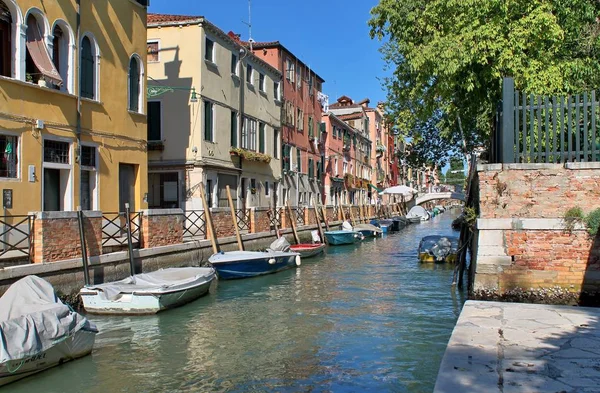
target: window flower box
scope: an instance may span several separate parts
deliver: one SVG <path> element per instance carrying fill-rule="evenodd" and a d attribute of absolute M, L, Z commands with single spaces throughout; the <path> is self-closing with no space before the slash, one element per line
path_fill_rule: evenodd
<path fill-rule="evenodd" d="M 233 148 L 233 146 L 230 150 L 230 154 L 233 156 L 238 156 L 243 159 L 247 161 L 261 162 L 269 164 L 272 158 L 272 157 L 266 154 L 255 152 L 240 148 Z"/>

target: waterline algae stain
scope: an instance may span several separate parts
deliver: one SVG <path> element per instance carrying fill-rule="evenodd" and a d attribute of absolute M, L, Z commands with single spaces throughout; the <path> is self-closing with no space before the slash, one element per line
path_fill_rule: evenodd
<path fill-rule="evenodd" d="M 421 238 L 429 234 L 452 235 L 451 223 L 456 214 L 448 212 L 427 222 L 408 226 L 400 232 L 366 240 L 359 245 L 329 247 L 325 255 L 304 261 L 300 267 L 272 275 L 243 280 L 218 282 L 209 295 L 183 307 L 148 317 L 89 317 L 100 329 L 92 356 L 59 367 L 10 386 L 11 392 L 20 393 L 38 391 L 47 393 L 166 392 L 432 392 L 441 359 L 464 300 L 463 294 L 455 294 L 451 288 L 452 265 L 419 264 L 416 249 Z"/>

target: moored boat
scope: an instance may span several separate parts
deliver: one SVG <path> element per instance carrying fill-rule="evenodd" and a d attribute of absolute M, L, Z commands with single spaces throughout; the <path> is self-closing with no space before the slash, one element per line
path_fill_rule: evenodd
<path fill-rule="evenodd" d="M 374 225 L 370 224 L 364 224 L 360 223 L 362 224 L 357 224 L 354 226 L 354 230 L 361 233 L 364 237 L 375 237 L 383 233 L 382 229 Z"/>
<path fill-rule="evenodd" d="M 432 263 L 441 263 L 446 262 L 455 263 L 457 258 L 458 248 L 458 238 L 454 237 L 434 235 L 423 237 L 420 242 L 418 250 L 419 259 L 421 262 Z"/>
<path fill-rule="evenodd" d="M 325 244 L 321 243 L 310 244 L 306 243 L 307 244 L 298 244 L 290 246 L 290 251 L 300 254 L 302 259 L 308 258 L 319 255 L 319 254 L 323 253 L 326 246 Z"/>
<path fill-rule="evenodd" d="M 197 299 L 207 293 L 216 275 L 215 269 L 208 267 L 164 268 L 154 272 L 138 274 L 119 281 L 96 285 L 90 285 L 79 290 L 86 311 L 95 314 L 152 314 L 182 305 Z"/>
<path fill-rule="evenodd" d="M 425 221 L 430 219 L 430 214 L 421 206 L 414 206 L 413 209 L 412 207 L 406 216 L 407 220 L 408 219 L 412 222 L 416 222 L 418 221 L 413 221 L 417 218 L 421 221 Z"/>
<path fill-rule="evenodd" d="M 394 221 L 390 219 L 383 219 L 379 221 L 380 226 L 384 232 L 385 233 L 395 231 L 397 231 L 398 225 L 397 223 L 394 227 Z M 386 227 L 386 229 L 383 228 Z"/>
<path fill-rule="evenodd" d="M 323 232 L 328 241 L 329 245 L 338 245 L 353 244 L 362 240 L 363 236 L 360 232 L 344 230 L 339 230 L 335 231 L 329 231 Z"/>
<path fill-rule="evenodd" d="M 64 363 L 87 355 L 91 353 L 98 331 L 95 325 L 82 315 L 73 311 L 59 300 L 51 284 L 36 276 L 28 276 L 13 284 L 0 299 L 0 332 L 2 336 L 0 343 L 0 386 L 7 384 Z"/>
<path fill-rule="evenodd" d="M 219 278 L 224 280 L 246 278 L 275 273 L 284 270 L 301 265 L 301 258 L 299 253 L 293 252 L 269 251 L 232 251 L 214 254 L 209 258 L 209 262 L 217 272 Z"/>

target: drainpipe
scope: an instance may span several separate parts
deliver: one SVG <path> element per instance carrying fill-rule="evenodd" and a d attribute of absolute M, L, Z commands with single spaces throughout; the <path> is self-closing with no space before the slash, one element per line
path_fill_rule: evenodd
<path fill-rule="evenodd" d="M 76 156 L 77 158 L 77 164 L 79 164 L 79 197 L 78 206 L 81 206 L 83 189 L 82 188 L 82 184 L 81 147 L 81 92 L 80 83 L 81 79 L 80 77 L 81 71 L 80 40 L 81 18 L 81 0 L 76 0 L 76 58 L 77 66 L 76 71 L 77 79 L 76 83 L 77 93 L 77 103 L 76 124 L 77 146 L 78 152 Z"/>

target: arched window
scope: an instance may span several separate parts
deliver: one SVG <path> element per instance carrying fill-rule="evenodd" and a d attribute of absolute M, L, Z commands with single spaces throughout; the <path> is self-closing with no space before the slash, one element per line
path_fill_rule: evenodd
<path fill-rule="evenodd" d="M 26 19 L 27 26 L 26 29 L 26 55 L 25 59 L 26 81 L 36 83 L 45 86 L 52 84 L 60 86 L 64 83 L 52 60 L 48 48 L 46 38 L 50 30 L 45 15 L 39 9 L 33 8 L 28 11 Z"/>
<path fill-rule="evenodd" d="M 142 106 L 142 65 L 139 56 L 135 55 L 131 57 L 129 65 L 129 85 L 128 110 L 136 112 L 141 112 Z"/>
<path fill-rule="evenodd" d="M 55 87 L 63 91 L 73 92 L 73 83 L 74 79 L 73 74 L 73 51 L 72 47 L 74 38 L 71 30 L 68 24 L 62 20 L 57 20 L 52 30 L 52 61 L 63 81 L 63 85 Z"/>
<path fill-rule="evenodd" d="M 87 35 L 83 37 L 81 44 L 81 59 L 80 82 L 80 93 L 82 97 L 97 100 L 96 87 L 96 55 L 95 46 L 91 39 Z"/>
<path fill-rule="evenodd" d="M 0 75 L 8 77 L 12 76 L 11 62 L 12 42 L 12 15 L 7 5 L 1 0 L 0 1 Z"/>

